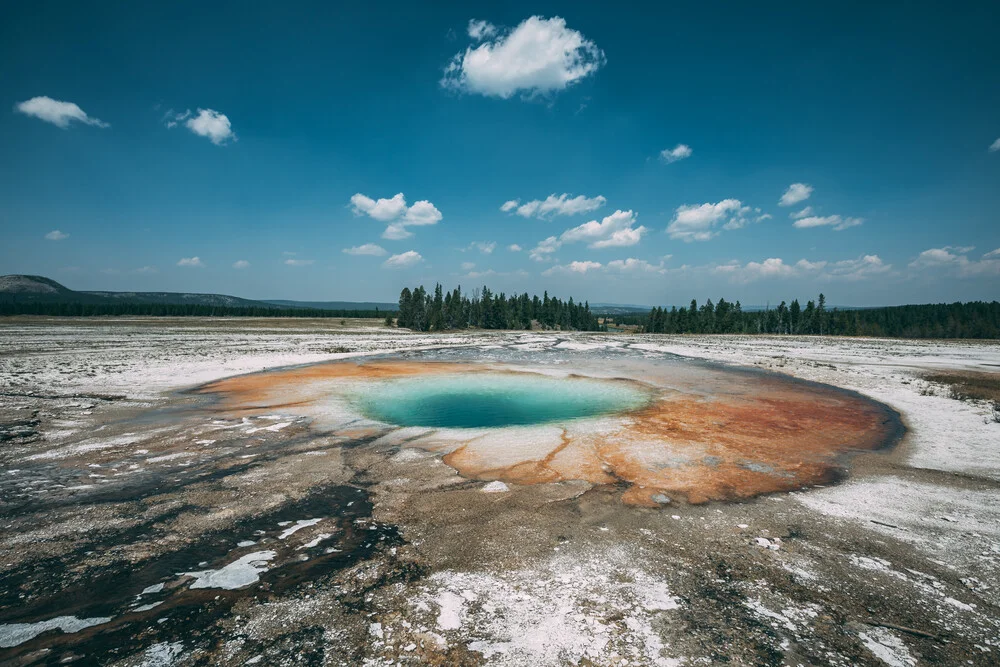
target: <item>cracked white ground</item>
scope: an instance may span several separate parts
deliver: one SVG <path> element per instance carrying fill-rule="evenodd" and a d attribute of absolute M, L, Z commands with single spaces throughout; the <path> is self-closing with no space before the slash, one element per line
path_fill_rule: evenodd
<path fill-rule="evenodd" d="M 11 320 L 0 322 L 0 494 L 0 663 L 49 664 L 73 655 L 100 664 L 494 664 L 697 665 L 729 660 L 731 664 L 998 664 L 1000 652 L 1000 429 L 986 404 L 952 399 L 922 376 L 944 369 L 1000 372 L 1000 345 L 993 343 L 799 337 L 677 336 L 521 332 L 425 334 L 312 320 Z M 466 481 L 433 454 L 384 442 L 359 443 L 311 429 L 307 419 L 282 412 L 232 421 L 201 412 L 194 397 L 176 392 L 227 376 L 339 358 L 453 346 L 481 350 L 558 348 L 568 354 L 642 350 L 766 369 L 859 392 L 900 412 L 908 432 L 894 451 L 857 455 L 843 483 L 735 503 L 636 508 L 617 503 L 614 489 L 575 482 L 526 486 Z M 121 588 L 96 586 L 103 573 L 115 573 Z"/>

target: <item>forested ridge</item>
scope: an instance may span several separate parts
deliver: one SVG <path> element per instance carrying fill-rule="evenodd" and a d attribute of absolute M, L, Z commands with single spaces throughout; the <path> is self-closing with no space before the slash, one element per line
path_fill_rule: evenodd
<path fill-rule="evenodd" d="M 713 333 L 877 336 L 915 338 L 1000 338 L 1000 301 L 896 306 L 858 309 L 827 308 L 824 294 L 820 294 L 817 301 L 808 301 L 803 309 L 797 299 L 788 304 L 783 301 L 775 308 L 744 312 L 739 301 L 732 303 L 720 298 L 714 305 L 710 299 L 700 306 L 694 299 L 687 308 L 654 308 L 648 315 L 617 317 L 619 323 L 639 325 L 647 333 Z"/>
<path fill-rule="evenodd" d="M 766 309 L 744 310 L 739 301 L 691 301 L 688 307 L 653 308 L 647 313 L 605 315 L 592 311 L 589 303 L 536 295 L 495 293 L 485 286 L 468 294 L 459 287 L 446 293 L 438 283 L 431 293 L 422 286 L 402 289 L 398 310 L 288 307 L 239 299 L 240 305 L 193 303 L 150 303 L 114 300 L 97 293 L 74 292 L 42 277 L 24 276 L 58 288 L 59 292 L 38 294 L 0 293 L 0 315 L 214 317 L 335 318 L 377 318 L 400 327 L 421 331 L 457 330 L 466 328 L 524 330 L 537 326 L 549 329 L 605 332 L 610 324 L 649 333 L 821 335 L 920 338 L 1000 338 L 1000 301 L 984 301 L 863 308 L 828 308 L 823 293 L 803 306 L 796 300 Z"/>
<path fill-rule="evenodd" d="M 602 327 L 597 318 L 591 311 L 588 302 L 576 303 L 572 297 L 565 301 L 549 296 L 546 291 L 542 297 L 530 296 L 526 293 L 508 296 L 503 293 L 495 294 L 486 286 L 473 292 L 471 296 L 463 293 L 460 286 L 446 294 L 440 284 L 436 284 L 433 293 L 427 292 L 422 285 L 414 289 L 404 288 L 400 293 L 397 326 L 423 331 L 437 331 L 469 328 L 494 329 L 531 329 L 533 320 L 546 328 L 558 328 L 562 330 L 599 331 Z"/>
<path fill-rule="evenodd" d="M 330 318 L 381 318 L 386 315 L 386 311 L 345 309 L 339 310 L 304 308 L 289 308 L 258 306 L 232 306 L 192 304 L 134 303 L 92 303 L 57 301 L 31 302 L 9 302 L 0 302 L 0 315 L 35 315 L 69 317 L 78 316 L 144 316 L 167 317 L 259 317 Z"/>

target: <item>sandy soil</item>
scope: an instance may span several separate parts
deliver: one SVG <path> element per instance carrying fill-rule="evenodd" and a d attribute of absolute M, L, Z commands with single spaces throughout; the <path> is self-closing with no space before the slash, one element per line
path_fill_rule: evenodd
<path fill-rule="evenodd" d="M 14 664 L 186 665 L 209 664 L 779 665 L 992 665 L 1000 660 L 1000 431 L 986 404 L 950 399 L 945 388 L 923 380 L 927 373 L 949 369 L 998 372 L 1000 344 L 856 339 L 635 336 L 531 333 L 429 335 L 316 321 L 220 320 L 20 320 L 0 321 L 0 662 Z M 894 451 L 855 455 L 848 478 L 839 484 L 733 502 L 692 505 L 676 501 L 655 509 L 624 506 L 621 487 L 572 481 L 527 485 L 466 479 L 434 453 L 406 446 L 407 434 L 325 429 L 313 418 L 287 410 L 236 416 L 188 389 L 228 376 L 343 357 L 457 347 L 473 348 L 486 358 L 500 349 L 557 349 L 571 354 L 679 355 L 769 370 L 856 391 L 899 411 L 909 431 Z"/>

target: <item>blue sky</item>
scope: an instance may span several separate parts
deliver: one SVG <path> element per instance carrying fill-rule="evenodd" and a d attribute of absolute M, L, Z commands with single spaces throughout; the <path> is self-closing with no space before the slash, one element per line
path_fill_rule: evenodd
<path fill-rule="evenodd" d="M 358 4 L 172 3 L 6 3 L 0 11 L 0 273 L 47 274 L 73 288 L 221 292 L 252 298 L 395 300 L 403 284 L 488 285 L 497 290 L 553 293 L 604 302 L 667 304 L 721 297 L 759 304 L 826 293 L 830 303 L 867 305 L 997 298 L 1000 283 L 1000 52 L 994 3 L 688 3 L 659 7 L 597 3 L 439 3 Z"/>

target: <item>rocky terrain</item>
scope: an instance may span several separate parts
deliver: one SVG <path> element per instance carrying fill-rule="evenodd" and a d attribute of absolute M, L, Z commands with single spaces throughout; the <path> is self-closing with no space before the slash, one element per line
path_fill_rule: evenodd
<path fill-rule="evenodd" d="M 21 319 L 0 323 L 0 664 L 223 665 L 567 664 L 590 665 L 992 665 L 1000 657 L 1000 427 L 986 401 L 953 399 L 948 387 L 925 378 L 941 371 L 998 373 L 1000 345 L 981 342 L 931 342 L 834 338 L 670 336 L 545 333 L 423 334 L 315 320 Z M 465 478 L 436 455 L 395 438 L 323 427 L 319 420 L 277 406 L 242 416 L 192 389 L 224 377 L 335 359 L 463 348 L 483 355 L 532 347 L 582 355 L 677 355 L 776 372 L 856 391 L 899 411 L 908 433 L 893 450 L 854 455 L 842 482 L 735 502 L 670 503 L 653 509 L 622 504 L 618 485 L 570 481 L 525 485 Z"/>

